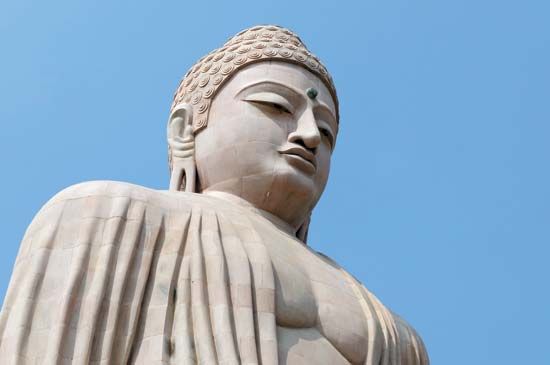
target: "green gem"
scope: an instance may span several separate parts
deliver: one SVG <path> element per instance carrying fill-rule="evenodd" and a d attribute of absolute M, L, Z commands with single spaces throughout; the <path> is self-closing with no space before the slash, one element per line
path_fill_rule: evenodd
<path fill-rule="evenodd" d="M 318 93 L 318 91 L 314 88 L 308 88 L 306 91 L 307 96 L 311 99 L 315 99 L 317 97 Z"/>

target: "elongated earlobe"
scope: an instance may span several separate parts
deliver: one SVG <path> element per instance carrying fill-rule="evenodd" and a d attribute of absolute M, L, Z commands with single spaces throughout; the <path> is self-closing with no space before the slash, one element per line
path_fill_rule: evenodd
<path fill-rule="evenodd" d="M 193 128 L 192 124 L 193 112 L 192 107 L 187 104 L 178 104 L 172 111 L 168 123 L 167 132 L 171 158 L 171 174 L 169 191 L 175 191 L 196 192 L 196 171 Z"/>

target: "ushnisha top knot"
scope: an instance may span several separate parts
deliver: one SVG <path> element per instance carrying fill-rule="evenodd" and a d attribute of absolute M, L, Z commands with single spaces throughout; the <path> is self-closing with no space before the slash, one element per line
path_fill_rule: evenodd
<path fill-rule="evenodd" d="M 243 30 L 226 42 L 222 47 L 211 52 L 199 60 L 184 76 L 175 94 L 171 109 L 181 102 L 193 105 L 193 129 L 195 133 L 205 127 L 207 123 L 210 104 L 218 89 L 241 68 L 253 63 L 273 60 L 292 63 L 301 65 L 319 77 L 327 87 L 334 99 L 338 119 L 338 101 L 335 87 L 332 78 L 325 67 L 318 58 L 309 51 L 298 36 L 288 29 L 273 25 L 260 25 Z"/>

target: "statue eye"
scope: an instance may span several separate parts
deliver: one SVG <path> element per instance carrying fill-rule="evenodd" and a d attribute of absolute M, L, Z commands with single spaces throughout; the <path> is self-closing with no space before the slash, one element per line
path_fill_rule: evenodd
<path fill-rule="evenodd" d="M 294 109 L 291 103 L 283 96 L 273 92 L 257 92 L 246 96 L 243 100 L 257 105 L 271 109 L 274 112 L 292 114 Z"/>
<path fill-rule="evenodd" d="M 328 129 L 321 127 L 320 126 L 319 131 L 323 137 L 325 137 L 328 141 L 331 147 L 331 149 L 334 143 L 334 138 L 332 134 Z"/>
<path fill-rule="evenodd" d="M 292 114 L 292 112 L 282 105 L 274 102 L 265 101 L 261 100 L 247 100 L 247 101 L 271 108 L 281 113 L 285 113 Z"/>
<path fill-rule="evenodd" d="M 280 111 L 285 113 L 292 114 L 290 110 L 288 110 L 285 106 L 275 103 L 269 103 L 273 106 L 272 107 Z"/>

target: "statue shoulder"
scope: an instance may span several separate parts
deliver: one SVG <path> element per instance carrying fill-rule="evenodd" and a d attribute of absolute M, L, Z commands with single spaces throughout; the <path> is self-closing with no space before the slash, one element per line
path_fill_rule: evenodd
<path fill-rule="evenodd" d="M 111 227 L 131 221 L 143 227 L 160 227 L 165 219 L 177 219 L 190 213 L 194 210 L 206 211 L 211 204 L 207 198 L 197 194 L 156 190 L 128 183 L 113 181 L 91 181 L 69 186 L 52 197 L 40 210 L 35 216 L 25 232 L 21 245 L 21 253 L 29 253 L 32 249 L 46 245 L 51 248 L 56 247 L 68 247 L 81 241 L 92 242 L 95 236 L 100 236 L 104 225 L 108 223 Z M 36 243 L 43 240 L 43 244 Z"/>
<path fill-rule="evenodd" d="M 416 363 L 422 365 L 429 365 L 429 359 L 426 348 L 421 337 L 411 325 L 400 316 L 392 312 L 393 317 L 401 344 L 404 349 L 404 352 L 408 354 L 408 350 L 412 350 L 414 358 L 416 359 Z"/>
<path fill-rule="evenodd" d="M 72 185 L 64 189 L 55 195 L 46 203 L 44 207 L 58 205 L 63 202 L 86 199 L 100 203 L 117 199 L 125 199 L 143 203 L 148 206 L 173 210 L 182 209 L 193 206 L 207 204 L 204 198 L 199 194 L 180 192 L 174 192 L 162 190 L 157 190 L 125 182 L 103 180 L 105 181 L 90 181 Z"/>
<path fill-rule="evenodd" d="M 341 271 L 341 272 L 356 292 L 364 310 L 367 312 L 374 310 L 375 315 L 366 313 L 364 314 L 368 317 L 378 317 L 380 326 L 386 334 L 385 336 L 393 337 L 392 343 L 396 345 L 403 359 L 407 359 L 407 364 L 424 365 L 429 365 L 429 360 L 425 346 L 421 338 L 414 328 L 401 317 L 389 309 L 356 278 L 344 269 L 334 260 L 320 252 L 314 252 L 328 264 Z"/>
<path fill-rule="evenodd" d="M 134 217 L 138 214 L 146 214 L 145 219 L 156 221 L 168 213 L 185 213 L 197 208 L 203 209 L 211 205 L 208 199 L 198 194 L 157 190 L 129 183 L 114 181 L 89 181 L 70 186 L 57 193 L 40 209 L 27 229 L 25 237 L 46 226 L 53 227 L 61 222 L 76 224 L 78 220 L 89 218 L 99 218 L 106 219 L 114 217 Z"/>
<path fill-rule="evenodd" d="M 124 182 L 114 181 L 102 180 L 100 181 L 92 181 L 84 182 L 69 186 L 59 192 L 50 199 L 46 205 L 53 204 L 69 200 L 90 197 L 99 197 L 103 196 L 108 197 L 129 197 L 146 200 L 150 195 L 154 195 L 158 191 L 141 186 Z"/>

